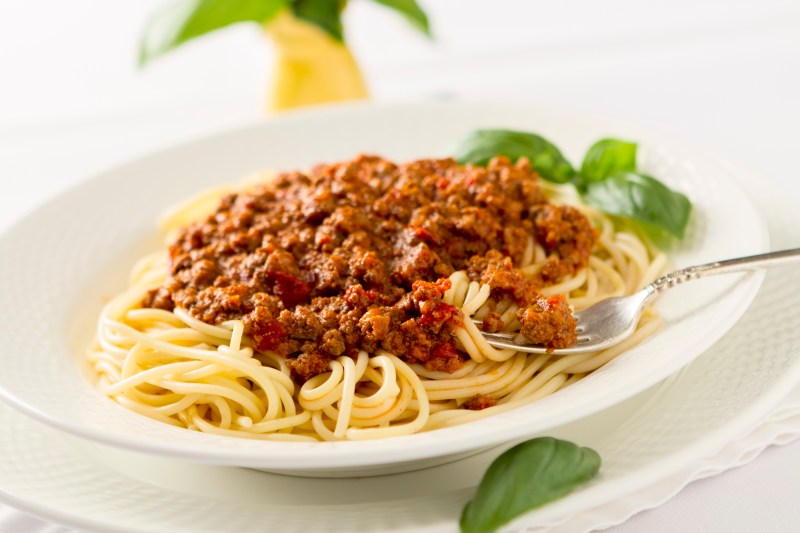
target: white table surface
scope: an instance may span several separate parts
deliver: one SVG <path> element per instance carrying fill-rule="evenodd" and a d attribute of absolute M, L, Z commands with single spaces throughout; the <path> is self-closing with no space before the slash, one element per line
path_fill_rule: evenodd
<path fill-rule="evenodd" d="M 462 0 L 422 1 L 432 14 L 438 39 L 432 44 L 418 38 L 392 17 L 366 1 L 353 2 L 347 17 L 350 41 L 369 78 L 375 98 L 383 101 L 458 95 L 490 99 L 513 98 L 543 105 L 622 117 L 719 149 L 781 184 L 800 203 L 800 3 L 796 0 L 639 2 L 634 0 L 578 1 L 560 3 Z M 271 53 L 259 34 L 250 28 L 233 29 L 183 50 L 142 73 L 132 68 L 136 37 L 147 12 L 159 1 L 107 2 L 100 0 L 47 1 L 43 2 L 1 2 L 0 12 L 0 230 L 49 197 L 93 173 L 164 145 L 258 119 Z M 800 529 L 800 443 L 769 449 L 752 464 L 691 485 L 660 508 L 639 514 L 613 531 L 751 532 L 760 531 L 794 532 Z M 34 523 L 21 515 L 8 533 L 28 532 Z"/>

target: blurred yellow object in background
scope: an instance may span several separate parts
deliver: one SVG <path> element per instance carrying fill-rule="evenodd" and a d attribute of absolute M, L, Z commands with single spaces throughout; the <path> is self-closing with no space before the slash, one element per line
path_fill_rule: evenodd
<path fill-rule="evenodd" d="M 267 97 L 268 111 L 278 111 L 309 105 L 367 98 L 368 93 L 364 79 L 356 61 L 344 41 L 341 13 L 347 4 L 347 0 L 170 0 L 159 7 L 145 26 L 140 45 L 139 62 L 142 66 L 192 40 L 223 28 L 241 23 L 256 24 L 270 36 L 275 45 L 276 63 L 272 85 Z M 395 11 L 426 36 L 431 36 L 427 15 L 415 0 L 373 0 L 378 4 Z"/>
<path fill-rule="evenodd" d="M 355 59 L 344 43 L 336 40 L 317 26 L 294 17 L 289 10 L 284 10 L 263 26 L 274 42 L 276 51 L 276 66 L 266 105 L 270 111 L 278 111 L 308 105 L 367 98 L 368 92 L 363 76 Z"/>

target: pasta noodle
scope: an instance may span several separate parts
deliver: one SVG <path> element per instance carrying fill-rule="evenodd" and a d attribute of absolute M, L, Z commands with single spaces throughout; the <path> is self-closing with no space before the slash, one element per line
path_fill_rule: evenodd
<path fill-rule="evenodd" d="M 657 330 L 660 321 L 654 311 L 646 311 L 634 335 L 619 345 L 597 353 L 581 355 L 529 354 L 490 346 L 470 318 L 482 319 L 492 310 L 500 314 L 504 331 L 518 331 L 517 306 L 510 300 L 493 301 L 490 287 L 471 280 L 463 270 L 453 273 L 443 301 L 460 309 L 464 324 L 453 331 L 459 350 L 470 357 L 463 367 L 451 373 L 426 369 L 423 365 L 405 363 L 398 355 L 379 349 L 373 355 L 361 350 L 356 358 L 341 356 L 329 362 L 328 371 L 297 385 L 285 360 L 271 351 L 258 351 L 245 335 L 241 319 L 214 325 L 201 322 L 179 307 L 172 311 L 140 307 L 146 293 L 166 281 L 169 266 L 165 253 L 157 253 L 141 259 L 133 269 L 130 287 L 105 305 L 99 321 L 96 345 L 88 352 L 101 392 L 129 409 L 163 423 L 213 434 L 268 440 L 326 441 L 388 438 L 460 424 L 535 401 L 575 383 Z M 566 293 L 571 306 L 577 311 L 607 297 L 630 294 L 663 272 L 667 259 L 642 236 L 627 230 L 617 230 L 609 217 L 587 206 L 578 206 L 600 232 L 587 268 L 541 291 L 544 296 Z M 207 193 L 171 212 L 164 225 L 167 231 L 203 215 L 213 208 Z M 518 268 L 532 276 L 545 265 L 546 252 L 530 237 Z M 489 396 L 496 405 L 482 410 L 463 409 L 464 403 L 477 396 Z M 550 196 L 564 195 L 563 191 L 550 187 Z"/>

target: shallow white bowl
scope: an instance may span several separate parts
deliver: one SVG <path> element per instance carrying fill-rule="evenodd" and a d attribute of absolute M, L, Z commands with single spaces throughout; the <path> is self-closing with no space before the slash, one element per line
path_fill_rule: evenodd
<path fill-rule="evenodd" d="M 723 162 L 699 149 L 661 138 L 654 133 L 604 120 L 515 105 L 451 103 L 413 104 L 344 106 L 289 115 L 169 149 L 98 176 L 48 203 L 10 229 L 0 240 L 0 396 L 16 408 L 49 424 L 87 438 L 135 450 L 217 464 L 253 467 L 294 474 L 321 476 L 372 475 L 415 469 L 447 461 L 511 440 L 528 437 L 618 403 L 682 368 L 719 339 L 745 311 L 764 277 L 758 273 L 699 281 L 666 294 L 657 305 L 667 325 L 651 338 L 573 386 L 530 405 L 464 425 L 410 436 L 369 442 L 303 443 L 265 442 L 208 435 L 171 427 L 134 414 L 96 392 L 82 357 L 93 336 L 96 318 L 104 299 L 120 291 L 136 258 L 159 247 L 155 221 L 163 209 L 207 187 L 234 180 L 259 168 L 289 169 L 349 158 L 360 152 L 377 153 L 396 160 L 445 155 L 459 138 L 477 127 L 505 127 L 539 132 L 555 142 L 577 164 L 584 149 L 599 137 L 610 135 L 640 140 L 640 168 L 688 195 L 696 208 L 685 240 L 669 252 L 673 263 L 679 267 L 767 250 L 766 228 L 749 200 L 730 177 Z"/>

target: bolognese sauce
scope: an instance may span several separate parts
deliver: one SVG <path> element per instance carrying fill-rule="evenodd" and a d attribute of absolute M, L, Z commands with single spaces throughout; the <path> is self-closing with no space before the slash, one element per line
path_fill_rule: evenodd
<path fill-rule="evenodd" d="M 576 342 L 575 321 L 563 296 L 544 298 L 537 290 L 557 282 L 587 266 L 596 236 L 587 218 L 573 207 L 549 204 L 539 186 L 538 177 L 524 158 L 515 163 L 498 156 L 485 167 L 461 166 L 452 159 L 425 159 L 399 165 L 375 156 L 362 156 L 350 161 L 316 166 L 309 172 L 282 173 L 271 183 L 224 197 L 215 213 L 181 230 L 169 248 L 170 274 L 164 285 L 149 292 L 142 305 L 164 309 L 184 308 L 195 318 L 214 325 L 241 318 L 247 335 L 258 350 L 271 350 L 283 356 L 301 381 L 327 371 L 329 361 L 343 355 L 355 356 L 359 351 L 387 350 L 410 363 L 421 363 L 429 370 L 453 372 L 468 358 L 458 350 L 452 330 L 462 322 L 460 310 L 442 300 L 453 271 L 464 270 L 471 280 L 490 285 L 493 302 L 508 298 L 519 306 L 518 317 L 523 335 L 550 348 L 568 347 Z M 543 268 L 531 277 L 518 269 L 531 236 L 548 255 Z M 499 314 L 490 311 L 482 322 L 485 330 L 496 331 L 503 327 Z M 478 401 L 472 409 L 486 406 Z"/>

